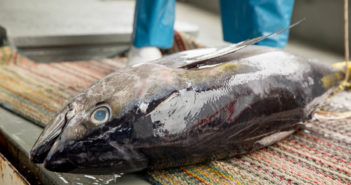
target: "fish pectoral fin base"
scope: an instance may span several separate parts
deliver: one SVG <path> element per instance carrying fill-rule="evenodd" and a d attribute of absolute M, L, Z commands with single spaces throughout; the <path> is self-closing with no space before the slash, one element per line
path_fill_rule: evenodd
<path fill-rule="evenodd" d="M 188 61 L 183 65 L 177 66 L 180 68 L 187 68 L 187 69 L 196 67 L 201 64 L 207 63 L 212 64 L 219 63 L 223 63 L 223 61 L 222 60 L 218 60 L 218 58 L 224 57 L 229 54 L 231 54 L 242 49 L 246 47 L 254 44 L 267 38 L 272 36 L 277 35 L 287 30 L 288 30 L 304 21 L 306 19 L 302 19 L 297 22 L 291 25 L 276 32 L 266 35 L 247 40 L 236 44 L 232 44 L 228 46 L 218 48 L 216 51 L 206 54 L 198 56 L 192 58 L 188 58 Z"/>

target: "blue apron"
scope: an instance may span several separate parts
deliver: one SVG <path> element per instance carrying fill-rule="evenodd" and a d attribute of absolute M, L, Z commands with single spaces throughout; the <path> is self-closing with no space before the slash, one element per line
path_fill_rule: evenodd
<path fill-rule="evenodd" d="M 132 39 L 133 41 L 133 45 L 138 48 L 143 47 L 149 46 L 153 46 L 165 49 L 172 47 L 174 32 L 175 10 L 175 0 L 137 0 L 136 2 L 134 20 L 133 31 L 133 35 Z"/>

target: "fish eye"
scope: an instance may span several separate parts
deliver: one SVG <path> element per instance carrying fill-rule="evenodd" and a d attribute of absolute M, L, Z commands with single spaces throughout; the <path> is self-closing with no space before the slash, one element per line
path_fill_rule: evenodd
<path fill-rule="evenodd" d="M 91 120 L 95 125 L 99 125 L 104 123 L 108 121 L 110 117 L 110 109 L 106 106 L 102 106 L 97 108 L 92 112 L 91 116 Z"/>

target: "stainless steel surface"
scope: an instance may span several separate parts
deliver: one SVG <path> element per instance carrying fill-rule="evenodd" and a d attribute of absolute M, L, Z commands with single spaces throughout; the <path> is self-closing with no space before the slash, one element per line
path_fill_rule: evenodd
<path fill-rule="evenodd" d="M 36 180 L 45 184 L 56 184 L 58 185 L 70 183 L 72 184 L 85 183 L 89 184 L 94 183 L 104 183 L 109 182 L 109 184 L 118 184 L 145 185 L 149 184 L 143 177 L 137 174 L 129 174 L 119 177 L 118 174 L 104 175 L 95 175 L 73 174 L 56 173 L 48 171 L 41 165 L 37 165 L 30 162 L 29 157 L 29 151 L 42 130 L 41 128 L 9 112 L 1 108 L 0 109 L 0 151 L 6 152 L 14 161 L 12 162 L 17 166 L 21 167 L 20 171 L 24 171 L 28 174 L 22 174 L 26 176 L 34 176 L 31 181 Z"/>

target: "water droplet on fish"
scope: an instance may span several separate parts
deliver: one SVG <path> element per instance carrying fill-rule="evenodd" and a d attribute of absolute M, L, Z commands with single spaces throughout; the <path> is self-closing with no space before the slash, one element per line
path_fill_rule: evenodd
<path fill-rule="evenodd" d="M 96 178 L 92 176 L 88 175 L 84 175 L 84 177 L 88 178 L 93 179 L 95 180 Z"/>
<path fill-rule="evenodd" d="M 304 130 L 305 133 L 309 134 L 311 132 L 308 130 Z"/>
<path fill-rule="evenodd" d="M 68 184 L 70 183 L 64 178 L 65 177 L 59 176 L 59 179 L 61 179 L 63 183 Z"/>
<path fill-rule="evenodd" d="M 311 125 L 313 124 L 310 123 L 306 124 L 307 129 L 308 128 L 311 128 L 313 126 Z"/>
<path fill-rule="evenodd" d="M 63 175 L 60 173 L 55 173 L 64 184 L 72 184 L 76 185 L 91 184 L 95 184 L 99 185 L 106 184 L 106 185 L 110 184 L 114 184 L 116 183 L 118 179 L 122 177 L 123 173 L 103 175 L 90 175 L 76 174 L 66 173 Z"/>

